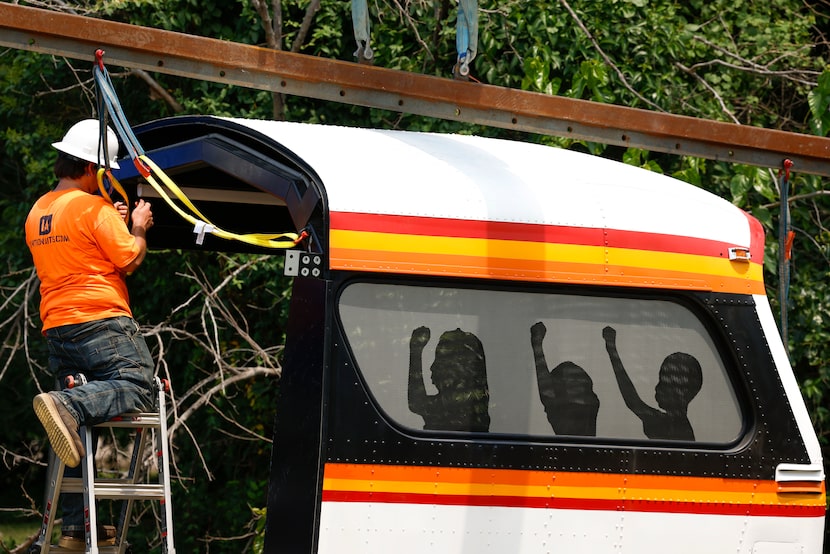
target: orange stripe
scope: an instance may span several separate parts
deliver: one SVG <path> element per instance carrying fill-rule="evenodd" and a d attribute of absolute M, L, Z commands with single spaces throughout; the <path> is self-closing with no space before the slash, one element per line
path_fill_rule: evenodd
<path fill-rule="evenodd" d="M 545 499 L 556 500 L 557 505 L 585 509 L 606 509 L 615 505 L 631 507 L 631 501 L 642 511 L 713 513 L 752 513 L 757 515 L 822 516 L 826 500 L 824 483 L 810 483 L 808 494 L 797 494 L 795 489 L 779 490 L 780 484 L 775 481 L 692 477 L 490 469 L 344 464 L 326 464 L 323 487 L 324 497 L 334 501 L 358 501 L 487 505 L 546 507 Z M 649 502 L 649 506 L 636 503 Z"/>
<path fill-rule="evenodd" d="M 362 481 L 435 482 L 486 484 L 496 483 L 510 485 L 542 486 L 551 485 L 574 487 L 617 487 L 623 485 L 633 489 L 667 489 L 740 491 L 761 489 L 771 493 L 777 490 L 778 483 L 770 481 L 697 477 L 578 472 L 552 472 L 533 470 L 494 469 L 358 464 L 330 464 L 325 465 L 325 478 Z"/>
<path fill-rule="evenodd" d="M 744 277 L 662 269 L 606 265 L 533 259 L 516 259 L 496 258 L 455 254 L 383 251 L 348 248 L 332 244 L 330 264 L 332 269 L 480 278 L 484 277 L 511 280 L 584 284 L 600 284 L 693 290 L 706 290 L 746 294 L 765 294 L 763 281 Z M 720 261 L 725 270 L 737 262 Z"/>

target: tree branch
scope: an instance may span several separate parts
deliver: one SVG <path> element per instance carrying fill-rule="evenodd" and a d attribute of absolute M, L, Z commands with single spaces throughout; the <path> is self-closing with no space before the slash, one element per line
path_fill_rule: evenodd
<path fill-rule="evenodd" d="M 643 103 L 661 112 L 666 111 L 658 105 L 644 97 L 629 84 L 625 76 L 619 68 L 604 51 L 592 34 L 583 23 L 579 17 L 566 0 L 559 0 L 560 4 L 566 9 L 579 27 L 590 41 L 595 49 L 610 68 L 615 72 L 625 88 Z"/>
<path fill-rule="evenodd" d="M 150 88 L 151 94 L 161 99 L 172 109 L 174 113 L 180 113 L 184 111 L 183 107 L 172 95 L 145 71 L 140 69 L 131 69 L 130 73 L 144 81 Z"/>
<path fill-rule="evenodd" d="M 305 41 L 311 26 L 314 16 L 320 7 L 320 0 L 310 0 L 309 4 L 306 9 L 305 15 L 302 22 L 299 30 L 292 44 L 291 52 L 298 53 Z"/>
<path fill-rule="evenodd" d="M 695 78 L 703 86 L 708 90 L 717 101 L 721 108 L 721 111 L 725 114 L 735 123 L 741 124 L 738 119 L 727 106 L 721 95 L 701 76 L 696 73 L 693 69 L 685 66 L 678 61 L 675 65 L 681 70 Z"/>

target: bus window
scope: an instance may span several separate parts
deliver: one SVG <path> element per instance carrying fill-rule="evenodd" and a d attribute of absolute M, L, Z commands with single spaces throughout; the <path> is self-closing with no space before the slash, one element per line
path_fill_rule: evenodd
<path fill-rule="evenodd" d="M 353 283 L 343 290 L 338 304 L 341 323 L 359 369 L 381 411 L 398 425 L 421 431 L 453 431 L 531 436 L 535 439 L 556 436 L 588 436 L 629 441 L 662 440 L 727 444 L 736 440 L 743 429 L 742 414 L 723 361 L 702 322 L 685 306 L 668 300 L 370 283 Z"/>

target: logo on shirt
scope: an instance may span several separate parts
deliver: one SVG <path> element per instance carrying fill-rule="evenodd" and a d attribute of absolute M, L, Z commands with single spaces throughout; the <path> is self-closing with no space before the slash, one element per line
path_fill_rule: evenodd
<path fill-rule="evenodd" d="M 52 227 L 53 218 L 52 214 L 40 216 L 38 232 L 40 238 L 35 238 L 29 243 L 30 248 L 59 243 L 70 242 L 70 237 L 67 235 L 52 235 L 53 228 Z"/>
<path fill-rule="evenodd" d="M 42 216 L 40 219 L 39 232 L 39 236 L 47 235 L 51 233 L 52 225 L 52 214 Z"/>

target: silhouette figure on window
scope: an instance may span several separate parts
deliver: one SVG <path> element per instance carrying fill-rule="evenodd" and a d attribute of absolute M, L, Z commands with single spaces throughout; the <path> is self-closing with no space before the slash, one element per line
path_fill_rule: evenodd
<path fill-rule="evenodd" d="M 431 380 L 439 392 L 434 395 L 427 395 L 423 377 L 422 364 L 423 351 L 430 338 L 430 330 L 424 326 L 413 330 L 410 343 L 410 359 L 408 393 L 408 403 L 410 411 L 423 417 L 425 430 L 443 430 L 485 432 L 489 431 L 489 391 L 487 381 L 484 351 L 481 342 L 474 334 L 457 329 L 442 334 L 436 347 L 435 358 L 431 368 Z"/>
<path fill-rule="evenodd" d="M 549 371 L 547 365 L 543 348 L 543 340 L 546 334 L 546 327 L 541 321 L 531 327 L 530 332 L 540 398 L 552 430 L 559 435 L 595 436 L 597 415 L 600 401 L 594 392 L 592 379 L 583 368 L 573 362 L 567 361 L 561 363 Z"/>
<path fill-rule="evenodd" d="M 671 354 L 665 358 L 660 367 L 658 383 L 655 388 L 655 399 L 660 409 L 649 406 L 639 396 L 621 361 L 616 345 L 616 330 L 607 325 L 602 331 L 606 344 L 606 348 L 622 395 L 627 407 L 642 420 L 644 433 L 650 439 L 686 440 L 695 441 L 694 432 L 687 416 L 688 406 L 702 387 L 702 372 L 699 362 L 691 355 L 679 352 Z"/>

